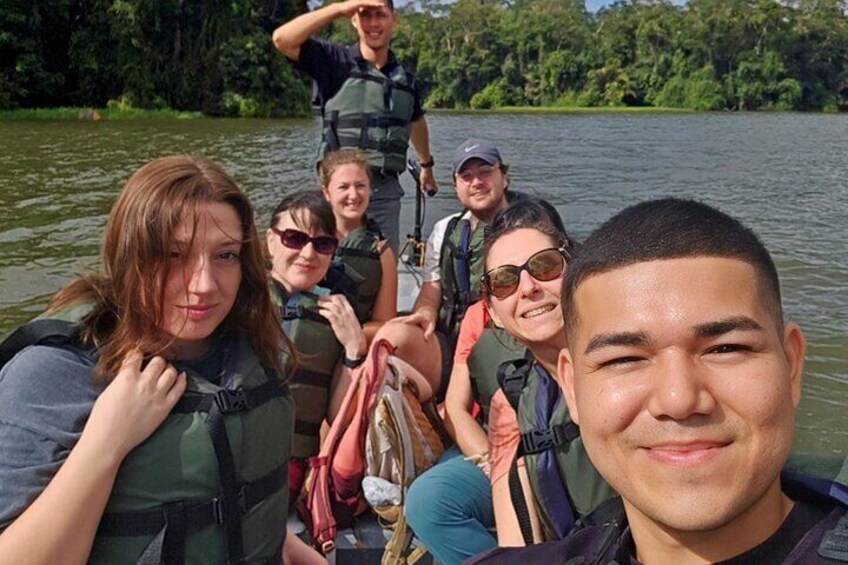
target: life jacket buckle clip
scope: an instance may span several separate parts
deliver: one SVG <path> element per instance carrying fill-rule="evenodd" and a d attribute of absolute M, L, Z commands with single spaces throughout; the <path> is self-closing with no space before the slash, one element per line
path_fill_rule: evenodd
<path fill-rule="evenodd" d="M 525 455 L 540 453 L 549 450 L 559 444 L 557 434 L 550 428 L 541 430 L 535 429 L 528 432 L 521 434 L 522 445 Z"/>
<path fill-rule="evenodd" d="M 222 414 L 227 414 L 243 411 L 249 409 L 249 403 L 244 389 L 240 388 L 236 389 L 222 389 L 215 394 L 215 401 Z"/>
<path fill-rule="evenodd" d="M 285 304 L 284 311 L 283 320 L 290 320 L 297 319 L 303 317 L 304 310 L 302 304 Z"/>

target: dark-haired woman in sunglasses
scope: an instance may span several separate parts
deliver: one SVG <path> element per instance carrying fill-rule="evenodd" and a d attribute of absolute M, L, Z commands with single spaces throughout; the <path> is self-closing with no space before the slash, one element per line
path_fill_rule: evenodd
<path fill-rule="evenodd" d="M 574 247 L 561 226 L 539 221 L 538 203 L 524 202 L 508 207 L 494 222 L 484 244 L 484 295 L 492 320 L 525 346 L 529 354 L 519 376 L 520 387 L 507 386 L 497 392 L 491 402 L 488 428 L 493 502 L 499 546 L 516 546 L 564 537 L 580 519 L 614 494 L 589 461 L 579 439 L 579 431 L 571 421 L 556 377 L 560 352 L 568 346 L 560 298 L 562 281 Z M 529 520 L 519 520 L 513 501 L 522 497 L 515 484 L 516 476 L 521 484 Z M 523 455 L 523 466 L 515 457 Z M 510 389 L 510 402 L 504 393 Z"/>
<path fill-rule="evenodd" d="M 330 205 L 318 190 L 291 193 L 284 198 L 274 211 L 267 234 L 267 241 L 271 262 L 270 274 L 273 300 L 279 306 L 284 329 L 297 355 L 296 370 L 292 379 L 291 389 L 295 402 L 295 430 L 290 477 L 291 500 L 295 501 L 302 485 L 308 458 L 318 454 L 320 446 L 320 428 L 325 419 L 332 420 L 338 402 L 331 402 L 332 396 L 343 397 L 348 373 L 365 359 L 366 349 L 365 334 L 345 293 L 351 286 L 345 283 L 347 275 L 333 266 L 333 256 L 338 244 L 335 219 Z M 332 267 L 337 276 L 328 277 Z"/>
<path fill-rule="evenodd" d="M 494 322 L 526 346 L 532 356 L 537 369 L 550 378 L 555 375 L 559 351 L 568 346 L 560 303 L 560 291 L 571 249 L 569 238 L 559 226 L 537 220 L 532 203 L 519 203 L 495 221 L 485 243 L 485 256 L 483 284 L 487 307 Z M 492 492 L 499 546 L 513 546 L 525 544 L 510 494 L 509 471 L 519 450 L 520 432 L 517 417 L 502 391 L 498 391 L 492 399 L 488 432 L 489 436 Z M 529 511 L 535 541 L 542 540 L 542 532 L 526 472 L 521 464 L 519 474 Z"/>
<path fill-rule="evenodd" d="M 526 345 L 492 323 L 488 304 L 483 300 L 468 308 L 462 321 L 445 400 L 445 425 L 457 444 L 446 452 L 439 463 L 413 482 L 407 497 L 407 520 L 421 541 L 439 561 L 447 564 L 460 563 L 474 555 L 496 547 L 497 541 L 491 532 L 496 526 L 490 480 L 491 456 L 486 429 L 492 396 L 499 390 L 496 376 L 501 362 L 525 358 Z M 539 249 L 526 263 L 524 268 L 541 279 L 560 281 L 565 265 L 565 257 L 570 251 L 560 217 L 554 208 L 543 200 L 526 196 L 507 207 L 494 219 L 490 229 L 501 230 L 518 226 L 532 226 L 535 233 L 550 234 L 542 248 L 523 247 L 522 250 Z M 504 266 L 491 272 L 493 285 L 504 298 L 513 292 L 510 286 L 518 284 L 520 268 Z M 513 411 L 510 433 L 517 439 L 519 435 Z M 558 305 L 558 291 L 555 298 Z"/>
<path fill-rule="evenodd" d="M 371 197 L 370 169 L 366 155 L 360 150 L 353 148 L 342 148 L 329 154 L 320 162 L 319 173 L 324 197 L 330 204 L 336 220 L 336 234 L 340 243 L 335 255 L 336 260 L 351 268 L 363 277 L 358 294 L 352 305 L 369 341 L 381 325 L 397 315 L 398 274 L 396 257 L 377 224 L 365 216 Z"/>

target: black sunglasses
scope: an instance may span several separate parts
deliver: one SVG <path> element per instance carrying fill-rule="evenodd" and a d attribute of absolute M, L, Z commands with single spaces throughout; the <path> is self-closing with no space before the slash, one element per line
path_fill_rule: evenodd
<path fill-rule="evenodd" d="M 505 265 L 494 268 L 483 275 L 482 282 L 485 289 L 490 295 L 503 299 L 513 294 L 519 286 L 521 270 L 525 270 L 535 279 L 539 281 L 550 281 L 562 276 L 566 262 L 572 258 L 565 247 L 545 249 L 534 254 L 522 266 Z"/>
<path fill-rule="evenodd" d="M 325 255 L 331 255 L 335 253 L 339 243 L 338 239 L 332 236 L 322 235 L 314 237 L 310 237 L 307 233 L 294 229 L 288 229 L 282 230 L 272 227 L 271 230 L 279 236 L 281 242 L 285 247 L 296 250 L 302 250 L 308 243 L 312 243 L 314 248 L 317 253 Z"/>

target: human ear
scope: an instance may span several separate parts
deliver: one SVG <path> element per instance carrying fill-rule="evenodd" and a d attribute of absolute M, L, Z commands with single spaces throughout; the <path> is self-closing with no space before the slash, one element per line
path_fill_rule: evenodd
<path fill-rule="evenodd" d="M 565 348 L 560 351 L 558 359 L 556 380 L 561 388 L 571 417 L 575 424 L 579 425 L 579 416 L 574 391 L 574 363 L 569 349 Z"/>
<path fill-rule="evenodd" d="M 802 332 L 798 325 L 792 322 L 785 324 L 783 343 L 783 349 L 789 371 L 789 375 L 793 402 L 793 404 L 796 408 L 801 400 L 805 349 L 806 349 L 806 342 Z"/>
<path fill-rule="evenodd" d="M 500 318 L 491 303 L 491 298 L 486 299 L 486 309 L 490 316 L 492 321 L 496 326 L 500 327 L 504 327 L 502 323 Z"/>

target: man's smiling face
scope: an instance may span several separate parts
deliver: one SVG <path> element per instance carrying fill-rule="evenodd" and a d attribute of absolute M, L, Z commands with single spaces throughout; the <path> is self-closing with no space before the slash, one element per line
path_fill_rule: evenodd
<path fill-rule="evenodd" d="M 569 337 L 570 348 L 560 356 L 559 374 L 573 418 L 579 423 L 589 456 L 601 473 L 624 498 L 631 523 L 640 516 L 667 529 L 688 532 L 716 529 L 751 511 L 770 491 L 780 492 L 779 473 L 789 453 L 793 437 L 795 408 L 800 400 L 804 339 L 794 323 L 783 327 L 763 293 L 755 268 L 742 260 L 714 257 L 692 257 L 641 262 L 589 276 L 577 288 L 574 295 L 574 331 Z"/>

